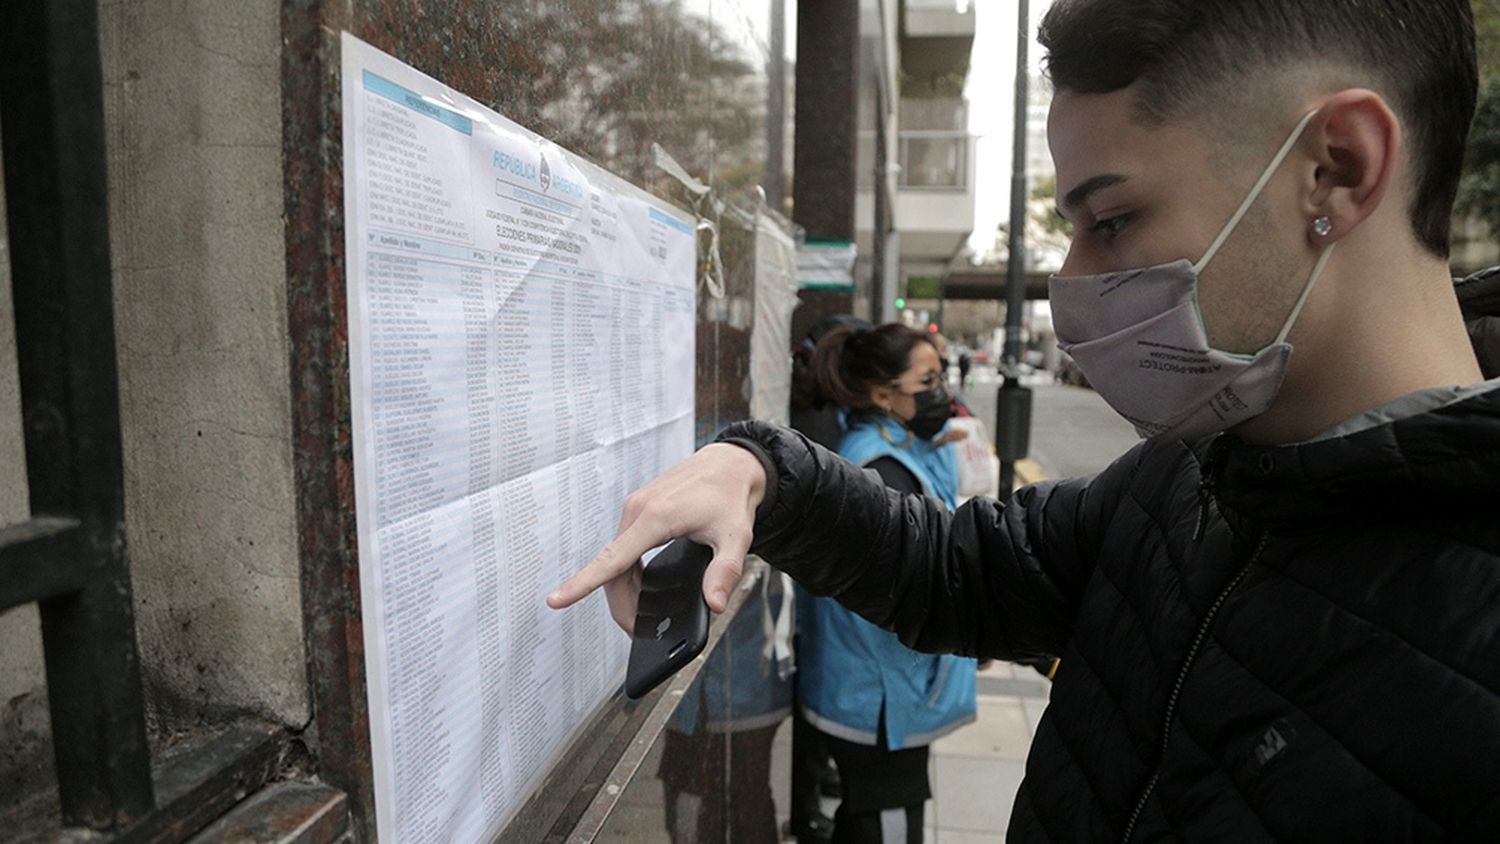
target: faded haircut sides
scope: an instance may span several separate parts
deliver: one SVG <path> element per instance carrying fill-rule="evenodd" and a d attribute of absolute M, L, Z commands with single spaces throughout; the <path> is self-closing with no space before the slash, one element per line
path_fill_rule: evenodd
<path fill-rule="evenodd" d="M 1433 255 L 1449 257 L 1452 213 L 1477 96 L 1475 33 L 1470 0 L 1058 0 L 1042 22 L 1039 39 L 1047 52 L 1047 72 L 1056 88 L 1080 93 L 1109 93 L 1140 83 L 1135 110 L 1142 121 L 1159 124 L 1184 118 L 1185 113 L 1269 78 L 1268 69 L 1299 66 L 1333 66 L 1352 71 L 1357 85 L 1381 92 L 1396 112 L 1410 140 L 1414 193 L 1410 217 L 1417 240 Z"/>

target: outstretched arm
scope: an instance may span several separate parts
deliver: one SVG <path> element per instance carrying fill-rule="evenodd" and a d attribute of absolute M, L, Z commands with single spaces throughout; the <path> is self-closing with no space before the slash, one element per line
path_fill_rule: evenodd
<path fill-rule="evenodd" d="M 716 554 L 704 578 L 705 596 L 712 610 L 721 611 L 751 549 L 819 595 L 830 595 L 919 650 L 1012 658 L 1059 652 L 1070 634 L 1078 600 L 1096 558 L 1102 527 L 1129 472 L 1129 456 L 1099 478 L 1036 486 L 1020 491 L 1008 508 L 989 500 L 974 500 L 952 515 L 937 501 L 888 491 L 877 478 L 790 430 L 755 422 L 732 425 L 720 439 L 635 494 L 627 502 L 618 538 L 547 601 L 554 607 L 568 606 L 603 584 L 616 621 L 628 631 L 634 619 L 641 553 L 680 535 L 711 546 Z"/>
<path fill-rule="evenodd" d="M 890 492 L 876 478 L 792 432 L 759 423 L 744 423 L 727 429 L 724 436 L 761 449 L 776 478 L 754 527 L 753 550 L 817 594 L 831 596 L 874 623 L 892 631 L 915 650 L 1011 659 L 1060 653 L 1071 634 L 1076 607 L 1097 556 L 1101 532 L 1134 461 L 1130 456 L 1100 477 L 1037 485 L 1019 491 L 1007 507 L 991 499 L 972 499 L 952 514 L 936 499 Z"/>

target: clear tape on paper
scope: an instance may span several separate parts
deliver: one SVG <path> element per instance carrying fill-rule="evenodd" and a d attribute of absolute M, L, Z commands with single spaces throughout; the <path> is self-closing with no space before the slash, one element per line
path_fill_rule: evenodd
<path fill-rule="evenodd" d="M 657 143 L 653 142 L 652 151 L 656 166 L 682 184 L 691 196 L 697 222 L 696 227 L 699 234 L 700 258 L 698 264 L 699 283 L 714 300 L 721 300 L 725 298 L 724 275 L 718 226 L 715 220 L 705 215 L 703 206 L 706 200 L 716 215 L 723 213 L 722 203 L 712 196 L 711 188 L 692 175 L 669 153 Z M 705 231 L 709 235 L 707 248 L 703 247 L 702 235 Z"/>
<path fill-rule="evenodd" d="M 656 166 L 679 181 L 696 199 L 700 199 L 710 192 L 710 187 L 688 173 L 682 165 L 662 147 L 657 143 L 653 142 L 652 151 Z"/>
<path fill-rule="evenodd" d="M 716 300 L 722 300 L 725 296 L 723 268 L 718 227 L 712 220 L 700 216 L 696 227 L 700 234 L 707 232 L 709 236 L 709 244 L 699 263 L 699 275 L 701 284 L 706 288 L 710 296 Z"/>

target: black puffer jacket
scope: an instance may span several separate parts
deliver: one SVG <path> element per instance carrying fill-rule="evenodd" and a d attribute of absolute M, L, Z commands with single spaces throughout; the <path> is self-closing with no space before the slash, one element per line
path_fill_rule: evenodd
<path fill-rule="evenodd" d="M 919 650 L 1008 658 L 1062 654 L 1051 703 L 1039 727 L 1008 832 L 1012 841 L 1218 840 L 1500 840 L 1500 391 L 1332 440 L 1264 449 L 1220 439 L 1195 451 L 1181 443 L 1143 443 L 1095 478 L 1046 483 L 1019 491 L 1010 507 L 974 500 L 951 515 L 935 502 L 888 493 L 876 480 L 793 432 L 758 423 L 736 424 L 723 435 L 760 448 L 776 475 L 756 525 L 754 550 L 819 594 L 831 595 Z"/>

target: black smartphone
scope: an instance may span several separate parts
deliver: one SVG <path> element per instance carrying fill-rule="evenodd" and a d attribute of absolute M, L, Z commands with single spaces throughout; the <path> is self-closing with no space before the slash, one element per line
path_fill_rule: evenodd
<path fill-rule="evenodd" d="M 712 557 L 711 548 L 678 538 L 668 545 L 645 566 L 628 663 L 625 691 L 630 699 L 640 699 L 701 653 L 707 644 L 710 611 L 703 596 L 703 576 Z"/>

